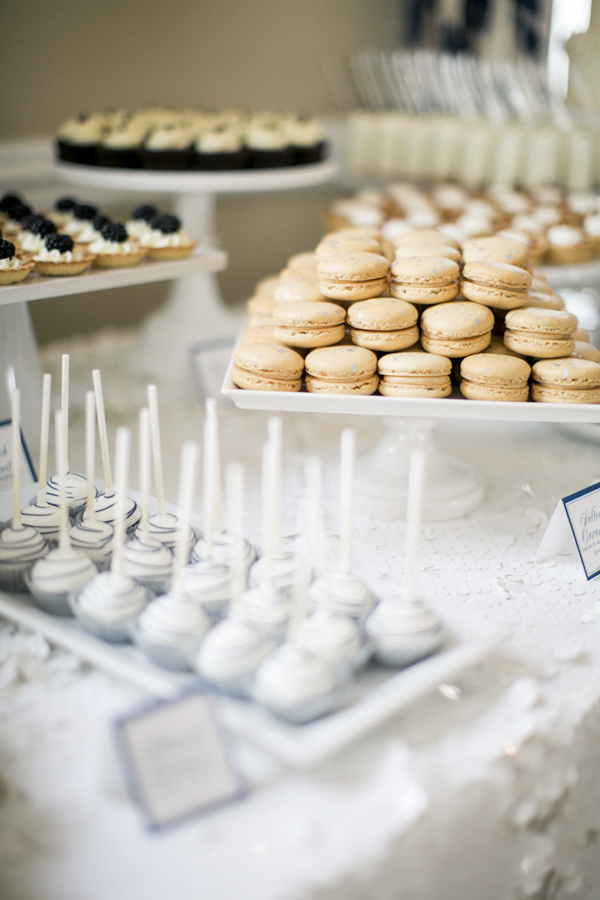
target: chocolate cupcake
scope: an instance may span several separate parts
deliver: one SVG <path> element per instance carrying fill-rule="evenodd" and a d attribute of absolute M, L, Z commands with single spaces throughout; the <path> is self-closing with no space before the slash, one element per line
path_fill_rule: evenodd
<path fill-rule="evenodd" d="M 99 165 L 98 153 L 103 134 L 105 124 L 103 115 L 93 114 L 91 115 L 83 115 L 67 120 L 58 130 L 56 145 L 59 158 L 63 161 L 87 165 Z"/>
<path fill-rule="evenodd" d="M 248 152 L 248 167 L 253 168 L 267 168 L 288 166 L 294 163 L 295 156 L 294 151 L 290 145 L 283 129 L 280 124 L 274 120 L 251 122 L 245 134 L 245 141 Z"/>
<path fill-rule="evenodd" d="M 193 167 L 200 170 L 229 170 L 245 168 L 248 154 L 243 142 L 241 134 L 239 129 L 233 126 L 221 125 L 203 132 L 195 141 L 193 147 Z"/>
<path fill-rule="evenodd" d="M 327 151 L 327 146 L 321 124 L 313 117 L 290 116 L 284 120 L 284 132 L 294 153 L 294 164 L 299 165 L 315 163 L 324 159 Z"/>
<path fill-rule="evenodd" d="M 163 127 L 156 129 L 149 134 L 143 144 L 143 160 L 144 166 L 150 169 L 167 170 L 185 170 L 191 168 L 192 158 L 192 135 L 189 129 L 184 127 L 179 127 L 173 124 L 168 124 Z"/>
<path fill-rule="evenodd" d="M 125 124 L 121 127 L 112 131 L 105 136 L 99 148 L 98 154 L 99 164 L 103 166 L 122 168 L 141 168 L 143 164 L 142 146 L 148 129 L 140 125 Z"/>

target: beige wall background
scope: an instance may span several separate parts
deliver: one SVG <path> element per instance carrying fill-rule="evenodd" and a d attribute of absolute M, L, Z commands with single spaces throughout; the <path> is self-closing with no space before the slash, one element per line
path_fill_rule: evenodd
<path fill-rule="evenodd" d="M 114 107 L 132 108 L 153 103 L 177 106 L 226 107 L 233 106 L 335 115 L 352 107 L 356 101 L 348 69 L 351 53 L 362 48 L 392 49 L 397 44 L 401 26 L 400 0 L 185 0 L 167 3 L 157 0 L 105 0 L 100 4 L 79 0 L 2 0 L 2 52 L 0 56 L 0 82 L 3 86 L 0 121 L 0 140 L 51 135 L 61 121 L 74 114 Z M 345 191 L 340 184 L 290 193 L 221 197 L 217 209 L 217 228 L 220 245 L 229 252 L 230 266 L 219 278 L 226 303 L 239 304 L 249 297 L 258 279 L 281 270 L 290 254 L 315 247 L 321 233 L 320 213 L 329 201 Z M 168 286 L 156 285 L 31 304 L 32 319 L 40 342 L 101 327 L 134 324 L 164 300 Z M 134 199 L 109 200 L 106 211 L 122 216 L 131 208 Z M 57 184 L 57 197 L 67 191 Z"/>

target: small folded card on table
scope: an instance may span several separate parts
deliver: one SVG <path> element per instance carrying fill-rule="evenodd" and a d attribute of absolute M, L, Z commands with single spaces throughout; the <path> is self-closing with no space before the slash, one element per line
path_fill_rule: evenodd
<path fill-rule="evenodd" d="M 558 503 L 548 525 L 534 560 L 539 562 L 554 556 L 569 553 L 575 548 L 579 555 L 587 580 L 591 580 L 600 574 L 600 483 L 597 483 L 561 499 Z"/>

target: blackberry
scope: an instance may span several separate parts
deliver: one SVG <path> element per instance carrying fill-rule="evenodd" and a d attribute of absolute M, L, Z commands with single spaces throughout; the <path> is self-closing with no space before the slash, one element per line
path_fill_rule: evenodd
<path fill-rule="evenodd" d="M 20 196 L 12 194 L 6 193 L 0 201 L 0 212 L 10 212 L 12 207 L 16 204 L 23 204 Z"/>
<path fill-rule="evenodd" d="M 148 204 L 137 206 L 132 213 L 132 219 L 137 220 L 143 220 L 149 223 L 154 218 L 160 214 L 158 210 L 155 206 Z"/>
<path fill-rule="evenodd" d="M 62 197 L 57 200 L 55 204 L 55 210 L 62 212 L 72 212 L 77 205 L 77 201 L 73 198 L 69 197 Z"/>
<path fill-rule="evenodd" d="M 36 216 L 29 228 L 31 232 L 44 238 L 51 234 L 56 233 L 57 229 L 55 224 L 50 220 L 42 217 L 40 222 Z"/>
<path fill-rule="evenodd" d="M 27 214 L 20 219 L 20 223 L 23 230 L 32 231 L 30 232 L 37 233 L 34 229 L 36 229 L 44 221 L 44 217 L 42 215 L 29 213 L 31 214 Z"/>
<path fill-rule="evenodd" d="M 153 218 L 150 222 L 152 229 L 161 231 L 164 234 L 170 234 L 175 233 L 181 229 L 181 221 L 177 216 L 169 214 L 159 214 Z"/>
<path fill-rule="evenodd" d="M 110 223 L 105 225 L 101 232 L 104 240 L 119 243 L 125 242 L 128 238 L 128 234 L 125 226 L 120 223 Z"/>
<path fill-rule="evenodd" d="M 10 219 L 14 221 L 20 221 L 27 216 L 33 215 L 33 211 L 28 205 L 21 203 L 15 203 L 8 212 Z"/>
<path fill-rule="evenodd" d="M 8 259 L 12 258 L 15 254 L 15 245 L 7 240 L 0 239 L 0 259 Z"/>
<path fill-rule="evenodd" d="M 107 225 L 111 223 L 111 219 L 105 215 L 99 214 L 93 218 L 92 223 L 94 229 L 99 232 L 102 233 L 103 228 Z"/>
<path fill-rule="evenodd" d="M 64 253 L 73 250 L 74 244 L 73 240 L 69 235 L 53 233 L 47 236 L 45 240 L 45 246 L 48 251 L 57 250 L 61 253 Z"/>
<path fill-rule="evenodd" d="M 91 221 L 98 213 L 97 208 L 91 205 L 85 204 L 76 204 L 73 210 L 74 217 L 80 220 L 87 220 Z"/>

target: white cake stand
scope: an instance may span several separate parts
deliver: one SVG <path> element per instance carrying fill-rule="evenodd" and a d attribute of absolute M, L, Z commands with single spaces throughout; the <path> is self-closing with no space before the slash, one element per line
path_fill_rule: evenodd
<path fill-rule="evenodd" d="M 54 173 L 59 180 L 72 186 L 152 194 L 168 194 L 174 197 L 175 213 L 181 218 L 187 232 L 207 247 L 216 247 L 215 222 L 216 201 L 218 194 L 274 192 L 312 187 L 330 181 L 338 172 L 338 163 L 330 159 L 319 163 L 270 169 L 244 170 L 216 172 L 169 172 L 88 166 L 60 162 L 54 165 Z M 148 319 L 144 326 L 138 346 L 132 352 L 130 366 L 138 373 L 181 388 L 191 387 L 189 352 L 200 342 L 234 336 L 239 330 L 241 317 L 227 310 L 222 300 L 215 274 L 197 273 L 177 280 L 165 305 Z"/>
<path fill-rule="evenodd" d="M 361 396 L 241 390 L 232 383 L 229 368 L 222 389 L 222 394 L 231 399 L 238 408 L 274 411 L 378 416 L 385 427 L 384 435 L 375 447 L 357 459 L 356 480 L 359 509 L 377 518 L 393 519 L 404 518 L 406 507 L 408 460 L 412 447 L 417 443 L 425 450 L 426 474 L 423 502 L 423 521 L 441 521 L 466 515 L 478 506 L 483 496 L 484 485 L 478 473 L 461 460 L 444 455 L 436 445 L 434 437 L 435 423 L 441 419 L 467 419 L 514 422 L 521 421 L 544 423 L 600 423 L 600 404 L 553 404 L 528 402 L 518 403 L 467 400 L 457 395 L 444 399 L 409 399 L 375 396 Z"/>

